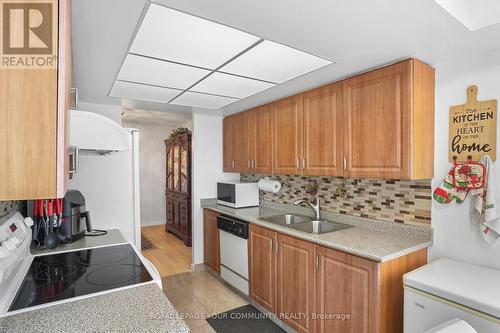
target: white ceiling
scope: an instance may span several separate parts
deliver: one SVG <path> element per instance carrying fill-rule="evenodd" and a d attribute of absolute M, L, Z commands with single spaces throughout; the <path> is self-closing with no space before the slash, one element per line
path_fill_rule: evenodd
<path fill-rule="evenodd" d="M 210 109 L 216 109 L 296 77 L 328 65 L 332 62 L 287 46 L 272 42 L 236 29 L 160 5 L 152 3 L 145 11 L 144 17 L 139 25 L 137 34 L 133 38 L 133 42 L 116 79 L 115 86 L 125 81 L 150 85 L 154 88 L 159 87 L 184 90 L 169 99 L 165 103 Z M 140 86 L 140 91 L 131 91 L 131 96 L 124 96 L 122 89 L 120 95 L 115 94 L 117 87 L 109 91 L 111 96 L 147 100 L 148 94 L 143 91 L 147 88 Z M 150 101 L 158 102 L 157 94 L 162 91 L 155 88 L 155 98 Z M 133 90 L 135 86 L 131 85 L 127 89 Z"/>
<path fill-rule="evenodd" d="M 333 64 L 270 88 L 220 108 L 226 115 L 259 105 L 399 59 L 410 57 L 416 57 L 436 67 L 438 76 L 452 74 L 458 63 L 462 68 L 473 68 L 500 63 L 500 24 L 473 31 L 469 30 L 433 0 L 379 0 L 375 1 L 357 0 L 344 1 L 336 0 L 273 0 L 234 1 L 224 0 L 198 1 L 174 0 L 155 0 L 163 5 L 233 27 L 268 40 L 278 42 L 336 62 Z M 79 88 L 82 101 L 107 104 L 128 103 L 135 105 L 140 102 L 107 97 L 139 20 L 145 0 L 73 0 L 75 86 Z M 142 103 L 144 109 L 178 112 L 192 112 L 190 107 L 152 103 Z"/>

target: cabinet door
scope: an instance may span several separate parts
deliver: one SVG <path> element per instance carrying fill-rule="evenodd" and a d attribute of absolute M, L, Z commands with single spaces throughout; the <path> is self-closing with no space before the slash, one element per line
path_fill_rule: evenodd
<path fill-rule="evenodd" d="M 183 234 L 187 234 L 188 230 L 188 205 L 185 199 L 183 201 L 179 203 L 179 222 L 180 230 Z"/>
<path fill-rule="evenodd" d="M 302 158 L 302 95 L 295 95 L 274 103 L 273 104 L 273 169 L 275 173 L 286 174 L 302 174 L 302 167 L 301 169 Z"/>
<path fill-rule="evenodd" d="M 262 173 L 272 173 L 272 149 L 273 145 L 272 130 L 272 107 L 269 105 L 265 105 L 253 110 L 249 114 L 249 133 L 250 137 L 249 148 L 251 164 L 251 172 Z"/>
<path fill-rule="evenodd" d="M 273 250 L 275 242 L 277 241 L 277 233 L 254 225 L 250 225 L 249 246 L 249 281 L 250 297 L 258 303 L 270 311 L 276 314 L 276 299 L 277 295 L 276 290 L 277 277 L 276 272 L 276 256 Z"/>
<path fill-rule="evenodd" d="M 172 199 L 170 198 L 166 198 L 166 228 L 167 230 L 169 226 L 173 226 L 174 218 L 174 203 Z"/>
<path fill-rule="evenodd" d="M 399 178 L 407 178 L 409 173 L 409 147 L 410 77 L 411 62 L 407 61 L 344 80 L 345 126 L 344 150 L 347 158 L 347 165 L 346 176 L 351 177 Z"/>
<path fill-rule="evenodd" d="M 234 171 L 237 172 L 249 172 L 251 163 L 250 159 L 249 146 L 249 137 L 250 133 L 249 128 L 249 116 L 248 112 L 244 112 L 238 114 L 234 116 Z"/>
<path fill-rule="evenodd" d="M 56 197 L 60 198 L 65 196 L 69 177 L 69 113 L 72 103 L 72 99 L 71 88 L 73 87 L 72 66 L 72 40 L 71 31 L 72 27 L 71 20 L 71 15 L 72 11 L 71 0 L 59 0 L 58 37 L 58 61 L 57 106 L 57 193 Z"/>
<path fill-rule="evenodd" d="M 204 263 L 215 271 L 220 272 L 220 260 L 219 237 L 219 231 L 217 227 L 217 213 L 208 210 L 204 210 Z"/>
<path fill-rule="evenodd" d="M 315 89 L 304 94 L 303 124 L 304 138 L 304 162 L 304 174 L 309 175 L 334 176 L 343 176 L 343 164 L 342 99 L 342 83 L 335 83 L 319 88 Z"/>
<path fill-rule="evenodd" d="M 223 172 L 233 172 L 234 170 L 234 116 L 229 117 L 225 117 L 223 120 Z"/>
<path fill-rule="evenodd" d="M 277 284 L 278 288 L 278 300 L 277 305 L 278 317 L 299 332 L 314 332 L 312 316 L 315 306 L 315 245 L 309 242 L 300 240 L 280 234 L 278 234 L 278 256 L 277 260 L 278 264 L 278 280 Z"/>
<path fill-rule="evenodd" d="M 44 67 L 9 67 L 3 66 L 0 70 L 0 148 L 0 185 L 0 200 L 21 200 L 64 197 L 69 176 L 69 164 L 68 145 L 69 141 L 68 118 L 70 95 L 69 89 L 72 85 L 71 70 L 71 9 L 69 0 L 46 0 L 52 7 L 51 17 L 40 17 L 43 22 L 50 21 L 47 31 L 53 42 L 50 52 L 42 57 L 58 60 Z"/>
<path fill-rule="evenodd" d="M 317 294 L 316 313 L 321 316 L 326 316 L 321 320 L 317 320 L 317 332 L 368 333 L 374 333 L 378 331 L 378 264 L 374 262 L 330 249 L 318 246 L 317 251 L 318 258 L 317 281 Z M 351 317 L 347 320 L 335 319 L 334 315 Z"/>

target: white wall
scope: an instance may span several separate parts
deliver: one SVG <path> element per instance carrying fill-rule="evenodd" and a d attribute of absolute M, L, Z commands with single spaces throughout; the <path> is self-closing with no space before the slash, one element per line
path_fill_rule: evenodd
<path fill-rule="evenodd" d="M 446 257 L 490 267 L 500 269 L 500 241 L 489 245 L 484 241 L 476 226 L 471 223 L 469 218 L 470 206 L 470 197 L 463 204 L 459 205 L 452 203 L 445 205 L 440 204 L 433 200 L 432 207 L 432 226 L 434 230 L 434 244 L 430 250 L 430 259 L 446 256 Z M 449 169 L 450 165 L 448 161 L 448 131 L 449 121 L 448 114 L 450 106 L 465 103 L 466 99 L 466 88 L 470 85 L 474 84 L 478 86 L 478 99 L 483 100 L 495 99 L 500 100 L 500 65 L 472 72 L 460 73 L 459 67 L 454 71 L 458 74 L 444 78 L 439 78 L 439 70 L 437 71 L 436 92 L 435 155 L 435 177 L 433 181 L 433 189 L 438 185 Z M 500 184 L 500 167 L 497 161 L 494 165 L 497 184 Z"/>
<path fill-rule="evenodd" d="M 193 114 L 192 163 L 192 224 L 193 264 L 198 264 L 203 262 L 203 213 L 200 204 L 200 199 L 205 198 L 216 198 L 216 182 L 222 180 L 239 179 L 239 174 L 230 174 L 222 172 L 222 117 L 197 114 Z"/>
<path fill-rule="evenodd" d="M 78 103 L 78 110 L 92 112 L 100 114 L 107 117 L 120 124 L 121 124 L 121 117 L 122 109 L 120 105 L 112 105 L 100 104 L 88 103 L 80 101 Z"/>
<path fill-rule="evenodd" d="M 165 162 L 165 146 L 164 141 L 177 126 L 163 124 L 157 125 L 126 122 L 122 126 L 138 129 L 140 134 L 140 147 L 139 151 L 140 159 L 140 178 L 141 198 L 140 202 L 141 208 L 141 226 L 147 226 L 165 224 Z"/>

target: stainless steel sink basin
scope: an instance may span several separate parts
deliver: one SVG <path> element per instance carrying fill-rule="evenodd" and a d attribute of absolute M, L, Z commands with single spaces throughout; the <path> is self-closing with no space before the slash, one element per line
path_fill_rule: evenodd
<path fill-rule="evenodd" d="M 299 224 L 291 226 L 291 228 L 309 233 L 320 234 L 337 231 L 348 229 L 353 227 L 352 226 L 340 223 L 321 220 L 314 220 L 312 221 L 306 222 Z"/>
<path fill-rule="evenodd" d="M 282 215 L 276 215 L 268 217 L 262 218 L 261 219 L 261 220 L 281 225 L 294 225 L 301 224 L 307 222 L 311 222 L 312 218 L 306 216 L 289 214 L 286 214 Z"/>

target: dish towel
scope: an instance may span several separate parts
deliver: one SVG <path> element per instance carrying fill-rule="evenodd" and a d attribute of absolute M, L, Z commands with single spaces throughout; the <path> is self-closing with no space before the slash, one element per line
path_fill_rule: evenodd
<path fill-rule="evenodd" d="M 500 237 L 500 214 L 497 193 L 497 189 L 495 180 L 494 169 L 491 159 L 487 154 L 481 159 L 481 163 L 486 167 L 486 179 L 485 186 L 480 189 L 471 190 L 470 193 L 472 197 L 471 204 L 471 217 L 474 222 L 478 223 L 481 234 L 485 240 L 490 244 Z"/>
<path fill-rule="evenodd" d="M 433 194 L 433 198 L 437 201 L 443 204 L 447 204 L 454 200 L 455 200 L 457 204 L 461 204 L 465 199 L 469 191 L 468 189 L 463 190 L 455 188 L 453 184 L 454 174 L 455 170 L 455 163 L 449 171 L 439 186 L 434 190 Z"/>

